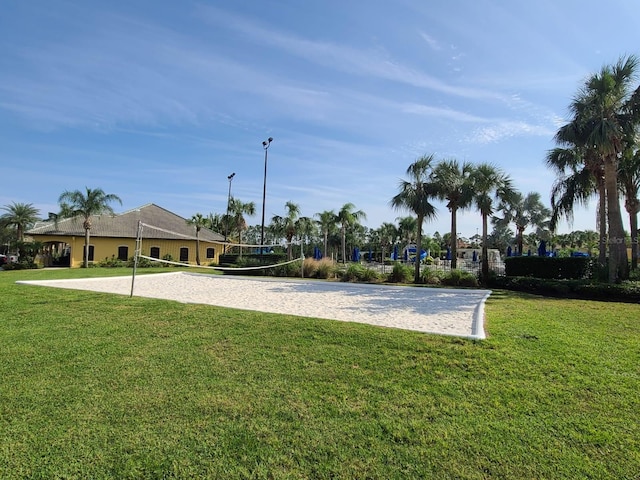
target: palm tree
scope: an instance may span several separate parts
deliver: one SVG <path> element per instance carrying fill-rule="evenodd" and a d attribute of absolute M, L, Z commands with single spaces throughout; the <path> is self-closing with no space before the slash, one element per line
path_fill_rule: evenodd
<path fill-rule="evenodd" d="M 422 242 L 422 226 L 425 219 L 435 218 L 436 214 L 436 208 L 428 201 L 434 197 L 436 193 L 430 180 L 430 176 L 432 168 L 433 155 L 425 155 L 417 160 L 408 167 L 406 173 L 411 180 L 400 180 L 399 185 L 399 193 L 394 196 L 390 203 L 393 208 L 412 211 L 417 216 L 417 229 L 416 242 L 419 249 Z M 420 252 L 418 249 L 415 265 L 414 283 L 420 283 Z"/>
<path fill-rule="evenodd" d="M 638 267 L 638 214 L 640 211 L 640 200 L 639 196 L 640 190 L 640 149 L 631 154 L 630 150 L 621 158 L 619 164 L 618 175 L 621 191 L 625 198 L 625 208 L 629 216 L 630 223 L 631 243 L 631 269 L 635 271 Z"/>
<path fill-rule="evenodd" d="M 385 248 L 388 247 L 390 248 L 396 241 L 399 235 L 397 227 L 393 224 L 388 222 L 384 222 L 378 229 L 378 237 L 381 245 L 382 253 L 382 257 L 381 257 L 383 264 L 385 257 Z"/>
<path fill-rule="evenodd" d="M 317 238 L 317 224 L 312 218 L 304 216 L 300 216 L 297 220 L 295 224 L 296 236 L 302 243 L 302 245 L 310 245 L 314 240 L 314 238 Z"/>
<path fill-rule="evenodd" d="M 451 257 L 451 268 L 457 268 L 457 211 L 466 209 L 471 205 L 473 197 L 472 179 L 473 165 L 465 161 L 461 166 L 456 159 L 440 161 L 434 169 L 432 175 L 432 181 L 434 182 L 437 194 L 437 198 L 447 202 L 447 207 L 451 214 L 451 237 L 450 241 Z"/>
<path fill-rule="evenodd" d="M 398 223 L 398 235 L 401 240 L 405 246 L 412 244 L 417 231 L 417 222 L 416 218 L 409 216 L 404 217 L 397 217 L 396 220 Z"/>
<path fill-rule="evenodd" d="M 121 198 L 114 194 L 106 194 L 101 188 L 91 189 L 86 186 L 84 194 L 81 190 L 65 191 L 60 195 L 58 201 L 61 207 L 59 218 L 68 218 L 81 217 L 83 220 L 83 227 L 85 231 L 84 261 L 83 266 L 87 269 L 89 258 L 90 232 L 92 225 L 92 216 L 107 213 L 112 215 L 115 213 L 109 203 L 116 202 L 122 204 Z"/>
<path fill-rule="evenodd" d="M 186 221 L 187 224 L 195 227 L 196 233 L 196 261 L 197 265 L 200 265 L 200 252 L 199 233 L 202 228 L 206 228 L 209 223 L 207 218 L 200 213 L 195 213 L 191 218 Z"/>
<path fill-rule="evenodd" d="M 242 257 L 242 232 L 247 229 L 247 223 L 244 215 L 252 216 L 255 215 L 256 207 L 254 202 L 243 202 L 238 199 L 231 197 L 229 200 L 229 207 L 228 209 L 230 218 L 229 218 L 231 226 L 232 226 L 231 231 L 236 231 L 238 234 L 239 256 Z"/>
<path fill-rule="evenodd" d="M 323 237 L 324 251 L 324 255 L 328 257 L 328 238 L 331 231 L 335 229 L 337 220 L 336 214 L 333 210 L 329 210 L 314 214 L 318 218 L 317 222 L 322 232 Z"/>
<path fill-rule="evenodd" d="M 521 255 L 523 251 L 523 238 L 524 232 L 530 225 L 544 230 L 548 225 L 549 218 L 551 214 L 550 210 L 542 204 L 540 194 L 536 192 L 529 192 L 525 198 L 520 192 L 514 192 L 511 197 L 500 202 L 498 209 L 503 212 L 503 218 L 497 219 L 496 225 L 515 223 L 516 231 L 517 250 Z"/>
<path fill-rule="evenodd" d="M 209 213 L 207 219 L 207 223 L 206 228 L 218 233 L 224 232 L 226 223 L 226 215 L 222 215 L 218 213 Z"/>
<path fill-rule="evenodd" d="M 38 220 L 39 212 L 32 204 L 12 202 L 10 205 L 2 207 L 7 213 L 0 216 L 0 224 L 8 227 L 15 226 L 16 230 L 16 239 L 19 243 L 24 241 L 24 233 L 26 229 Z"/>
<path fill-rule="evenodd" d="M 618 179 L 618 169 L 619 159 L 627 148 L 626 141 L 638 123 L 640 112 L 637 104 L 640 93 L 640 87 L 636 88 L 635 95 L 630 88 L 639 64 L 638 59 L 634 56 L 622 58 L 613 66 L 606 65 L 597 73 L 588 78 L 580 92 L 570 107 L 576 120 L 584 127 L 587 134 L 587 145 L 592 145 L 603 164 L 609 239 L 609 282 L 616 282 L 628 278 L 628 269 L 626 245 L 619 198 Z"/>
<path fill-rule="evenodd" d="M 361 220 L 366 218 L 366 214 L 361 210 L 354 211 L 355 205 L 351 203 L 346 203 L 340 209 L 336 217 L 337 222 L 340 226 L 342 253 L 342 260 L 343 264 L 346 263 L 346 238 L 347 230 L 356 224 Z"/>
<path fill-rule="evenodd" d="M 589 199 L 596 193 L 598 200 L 598 208 L 597 212 L 599 236 L 599 265 L 604 267 L 606 262 L 607 228 L 606 203 L 606 196 L 603 167 L 592 147 L 585 148 L 578 145 L 587 141 L 586 139 L 578 140 L 575 125 L 569 124 L 559 130 L 555 138 L 558 143 L 568 145 L 568 148 L 556 148 L 550 151 L 547 156 L 547 165 L 556 170 L 558 177 L 552 186 L 551 199 L 552 212 L 550 222 L 550 229 L 554 232 L 561 217 L 565 217 L 570 224 L 573 219 L 573 210 L 576 203 L 586 205 Z"/>
<path fill-rule="evenodd" d="M 274 230 L 279 235 L 285 238 L 287 243 L 287 250 L 288 260 L 292 260 L 292 241 L 297 232 L 297 227 L 296 223 L 300 214 L 300 208 L 298 204 L 296 204 L 291 201 L 286 201 L 285 206 L 286 212 L 285 216 L 274 215 L 271 221 Z"/>
<path fill-rule="evenodd" d="M 497 201 L 508 199 L 514 192 L 511 179 L 498 168 L 490 164 L 485 163 L 477 166 L 474 170 L 473 174 L 474 202 L 482 217 L 482 260 L 481 271 L 482 279 L 485 283 L 489 276 L 488 242 L 488 218 L 493 215 Z"/>

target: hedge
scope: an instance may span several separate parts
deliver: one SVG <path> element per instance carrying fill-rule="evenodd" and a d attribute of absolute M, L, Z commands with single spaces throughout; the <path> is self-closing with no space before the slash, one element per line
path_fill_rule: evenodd
<path fill-rule="evenodd" d="M 551 257 L 529 256 L 519 256 L 505 258 L 505 275 L 508 277 L 531 277 L 549 279 L 578 279 L 589 278 L 591 274 L 591 259 L 587 257 Z"/>

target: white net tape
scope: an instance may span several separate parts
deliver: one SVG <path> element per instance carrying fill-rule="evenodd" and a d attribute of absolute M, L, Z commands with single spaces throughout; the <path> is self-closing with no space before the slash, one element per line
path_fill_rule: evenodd
<path fill-rule="evenodd" d="M 240 272 L 244 271 L 261 270 L 278 267 L 304 260 L 304 254 L 300 251 L 300 257 L 295 259 L 278 263 L 262 265 L 250 265 L 238 267 L 224 267 L 216 265 L 195 265 L 186 261 L 175 261 L 173 256 L 179 257 L 179 247 L 175 247 L 175 240 L 182 240 L 192 242 L 197 240 L 200 245 L 225 248 L 227 255 L 231 249 L 239 248 L 241 253 L 243 248 L 265 252 L 261 258 L 268 260 L 270 254 L 264 251 L 276 247 L 284 247 L 280 244 L 256 245 L 225 242 L 213 242 L 199 239 L 195 236 L 177 232 L 145 223 L 140 222 L 136 250 L 136 258 L 158 263 L 177 266 L 224 271 L 235 271 Z M 147 255 L 142 252 L 151 252 L 155 247 L 157 256 Z M 211 259 L 206 257 L 205 262 L 211 263 Z M 161 250 L 164 254 L 160 259 Z"/>

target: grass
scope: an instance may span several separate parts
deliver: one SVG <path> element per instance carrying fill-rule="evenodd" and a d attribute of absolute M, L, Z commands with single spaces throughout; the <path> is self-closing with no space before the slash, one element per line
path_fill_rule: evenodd
<path fill-rule="evenodd" d="M 127 269 L 0 272 L 0 478 L 128 479 L 153 478 L 235 478 L 510 479 L 554 478 L 637 479 L 640 472 L 640 305 L 539 298 L 514 292 L 496 291 L 486 303 L 488 340 L 476 341 L 353 324 L 96 293 L 14 284 L 18 280 L 129 274 Z"/>

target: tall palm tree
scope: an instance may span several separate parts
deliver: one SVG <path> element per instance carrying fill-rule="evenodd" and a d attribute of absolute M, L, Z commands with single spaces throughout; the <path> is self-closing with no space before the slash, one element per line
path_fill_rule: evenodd
<path fill-rule="evenodd" d="M 244 215 L 252 216 L 255 215 L 256 207 L 254 202 L 243 202 L 237 198 L 231 197 L 229 201 L 229 208 L 228 208 L 230 219 L 231 231 L 237 232 L 238 236 L 239 252 L 239 256 L 242 257 L 242 234 L 247 228 L 247 223 Z"/>
<path fill-rule="evenodd" d="M 628 263 L 625 237 L 619 198 L 618 179 L 618 170 L 619 158 L 623 155 L 630 132 L 637 127 L 640 114 L 637 104 L 640 87 L 636 88 L 635 95 L 631 84 L 637 72 L 639 60 L 633 55 L 621 59 L 614 65 L 606 65 L 597 73 L 589 77 L 570 107 L 576 119 L 584 126 L 587 133 L 588 145 L 592 145 L 603 164 L 606 196 L 606 203 L 609 239 L 609 282 L 616 282 L 628 278 Z"/>
<path fill-rule="evenodd" d="M 497 219 L 496 225 L 515 223 L 516 229 L 516 234 L 517 250 L 521 255 L 523 251 L 523 238 L 524 232 L 529 226 L 533 226 L 543 230 L 548 226 L 549 218 L 551 214 L 550 210 L 542 204 L 540 194 L 536 192 L 529 192 L 525 198 L 520 192 L 516 192 L 509 198 L 500 202 L 498 208 L 503 214 L 503 218 Z"/>
<path fill-rule="evenodd" d="M 406 173 L 410 180 L 400 180 L 399 185 L 399 193 L 394 196 L 390 203 L 393 208 L 400 210 L 408 210 L 414 213 L 417 218 L 417 227 L 416 242 L 419 249 L 422 243 L 422 227 L 425 219 L 436 218 L 436 208 L 428 201 L 435 197 L 436 192 L 431 181 L 430 176 L 432 169 L 433 155 L 425 155 L 417 160 L 408 167 Z M 420 253 L 418 249 L 415 265 L 414 282 L 419 284 L 420 280 Z"/>
<path fill-rule="evenodd" d="M 567 146 L 567 148 L 555 148 L 547 153 L 547 165 L 556 171 L 558 177 L 552 186 L 551 197 L 551 209 L 550 230 L 555 231 L 560 218 L 564 217 L 570 224 L 573 219 L 573 210 L 576 203 L 586 205 L 589 199 L 596 193 L 598 199 L 598 207 L 597 211 L 599 236 L 599 255 L 598 262 L 603 268 L 606 264 L 607 232 L 606 199 L 606 193 L 603 167 L 592 146 L 583 146 L 587 141 L 586 136 L 577 132 L 577 126 L 571 123 L 559 129 L 555 137 L 556 142 Z"/>
<path fill-rule="evenodd" d="M 633 153 L 630 150 L 623 155 L 619 163 L 618 175 L 621 191 L 625 198 L 625 208 L 629 216 L 630 223 L 631 243 L 631 269 L 635 271 L 638 267 L 638 214 L 640 211 L 640 148 Z"/>
<path fill-rule="evenodd" d="M 487 163 L 477 165 L 473 172 L 474 202 L 482 217 L 482 260 L 481 271 L 482 279 L 485 283 L 489 276 L 488 242 L 488 218 L 493 215 L 498 201 L 507 199 L 512 196 L 514 192 L 511 179 L 497 167 Z"/>
<path fill-rule="evenodd" d="M 19 243 L 24 241 L 24 234 L 25 230 L 39 219 L 39 210 L 34 207 L 33 204 L 21 203 L 12 202 L 10 205 L 2 207 L 2 210 L 8 212 L 0 216 L 0 223 L 3 225 L 8 227 L 15 226 L 16 230 L 16 239 Z"/>
<path fill-rule="evenodd" d="M 285 216 L 274 215 L 271 221 L 273 230 L 286 239 L 287 245 L 287 251 L 288 259 L 292 260 L 292 241 L 297 232 L 297 224 L 300 214 L 300 209 L 299 205 L 294 203 L 288 200 L 285 204 L 286 213 Z"/>
<path fill-rule="evenodd" d="M 324 251 L 324 255 L 328 257 L 328 239 L 330 232 L 336 228 L 337 217 L 333 210 L 329 210 L 319 213 L 314 214 L 318 219 L 317 221 L 323 236 Z"/>
<path fill-rule="evenodd" d="M 451 215 L 451 237 L 450 241 L 451 257 L 451 268 L 457 268 L 457 214 L 458 210 L 463 210 L 467 208 L 471 205 L 473 197 L 473 189 L 472 180 L 473 164 L 466 162 L 460 163 L 454 159 L 449 160 L 444 160 L 438 163 L 433 170 L 432 179 L 439 199 L 447 202 L 447 207 Z"/>
<path fill-rule="evenodd" d="M 196 233 L 196 261 L 197 265 L 200 265 L 200 246 L 199 235 L 202 228 L 206 228 L 209 223 L 207 218 L 200 213 L 195 213 L 191 218 L 186 221 L 187 224 L 195 227 Z"/>
<path fill-rule="evenodd" d="M 366 219 L 366 214 L 361 210 L 354 211 L 355 205 L 351 203 L 347 203 L 342 206 L 337 215 L 337 222 L 340 227 L 342 254 L 342 262 L 346 264 L 346 238 L 347 230 L 356 224 L 361 220 Z"/>
<path fill-rule="evenodd" d="M 63 192 L 58 199 L 61 209 L 60 213 L 58 214 L 59 218 L 68 218 L 81 217 L 83 220 L 83 228 L 85 232 L 84 260 L 83 265 L 87 269 L 89 258 L 90 232 L 92 225 L 92 216 L 106 213 L 113 215 L 114 212 L 110 204 L 114 202 L 122 203 L 121 199 L 115 194 L 106 194 L 101 188 L 91 189 L 85 186 L 85 193 L 80 190 L 68 191 Z"/>

